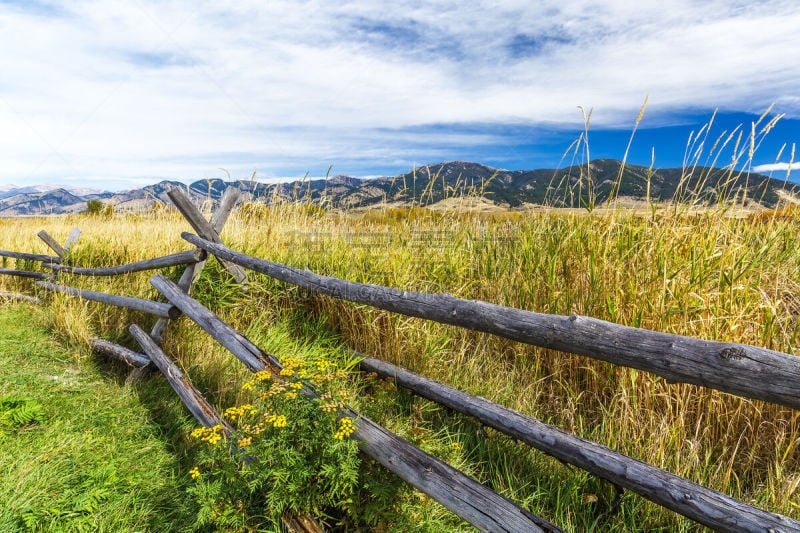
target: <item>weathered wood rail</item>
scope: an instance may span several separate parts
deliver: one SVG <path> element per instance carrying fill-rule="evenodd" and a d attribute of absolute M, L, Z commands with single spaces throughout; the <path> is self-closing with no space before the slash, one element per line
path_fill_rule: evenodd
<path fill-rule="evenodd" d="M 409 292 L 322 276 L 308 271 L 238 253 L 224 245 L 219 235 L 238 197 L 234 188 L 227 191 L 209 223 L 178 189 L 168 195 L 200 237 L 184 232 L 182 236 L 197 249 L 116 267 L 80 268 L 62 264 L 80 232 L 75 229 L 63 248 L 45 232 L 38 234 L 59 257 L 0 251 L 0 256 L 39 261 L 55 275 L 62 272 L 78 275 L 118 275 L 185 264 L 186 268 L 177 285 L 157 273 L 150 282 L 166 298 L 169 304 L 94 292 L 41 281 L 36 284 L 46 289 L 161 316 L 150 334 L 133 324 L 130 330 L 145 354 L 99 339 L 92 339 L 93 351 L 137 367 L 157 366 L 195 417 L 202 425 L 227 424 L 158 345 L 168 323 L 183 312 L 253 371 L 268 369 L 278 375 L 281 363 L 189 296 L 194 281 L 205 263 L 207 253 L 213 254 L 240 284 L 247 281 L 246 268 L 321 294 L 390 311 L 497 335 L 550 349 L 570 352 L 657 374 L 670 381 L 702 385 L 735 394 L 800 409 L 800 358 L 753 346 L 703 340 L 618 325 L 588 317 L 547 315 L 439 294 Z M 360 369 L 394 379 L 399 386 L 475 419 L 524 443 L 718 531 L 777 532 L 800 531 L 800 522 L 755 507 L 512 410 L 371 357 L 363 356 Z M 356 417 L 356 438 L 363 452 L 483 531 L 561 531 L 558 527 L 534 515 L 348 408 L 343 414 Z M 285 523 L 303 524 L 308 517 L 295 517 Z M 0 274 L 25 275 L 1 270 Z M 315 394 L 308 386 L 302 392 Z"/>
<path fill-rule="evenodd" d="M 207 255 L 201 248 L 189 251 L 181 252 L 157 258 L 112 267 L 98 268 L 81 268 L 47 262 L 43 266 L 46 268 L 50 268 L 55 271 L 76 275 L 93 276 L 112 276 L 137 272 L 164 268 L 195 263 L 205 260 Z"/>
<path fill-rule="evenodd" d="M 41 299 L 35 296 L 17 293 L 4 292 L 0 292 L 0 299 L 17 302 L 25 302 L 32 303 L 36 304 L 41 303 Z"/>
<path fill-rule="evenodd" d="M 43 241 L 59 256 L 59 260 L 63 260 L 67 254 L 71 243 L 75 241 L 80 233 L 73 231 L 67 239 L 67 243 L 63 246 L 45 231 L 43 230 L 37 234 L 40 238 Z"/>
<path fill-rule="evenodd" d="M 92 348 L 94 353 L 115 359 L 133 367 L 137 367 L 141 368 L 149 365 L 151 361 L 149 357 L 114 343 L 94 337 L 91 341 Z"/>
<path fill-rule="evenodd" d="M 174 319 L 180 316 L 180 310 L 172 305 L 150 300 L 109 294 L 100 292 L 80 289 L 61 285 L 57 285 L 49 282 L 36 282 L 36 285 L 40 286 L 50 291 L 60 292 L 79 297 L 88 300 L 100 302 L 119 307 L 127 308 L 165 318 Z"/>
<path fill-rule="evenodd" d="M 59 263 L 61 258 L 57 256 L 52 256 L 40 254 L 33 254 L 18 252 L 4 250 L 0 250 L 0 257 L 5 257 L 47 263 Z"/>
<path fill-rule="evenodd" d="M 224 246 L 185 232 L 182 238 L 228 261 L 271 277 L 324 295 L 406 315 L 492 334 L 532 345 L 586 356 L 623 366 L 651 372 L 671 382 L 680 382 L 704 386 L 739 396 L 763 400 L 800 410 L 800 357 L 749 345 L 704 340 L 621 325 L 589 317 L 575 315 L 567 316 L 551 315 L 522 310 L 479 301 L 459 299 L 448 294 L 431 294 L 398 290 L 382 286 L 342 280 L 239 253 Z"/>
<path fill-rule="evenodd" d="M 206 427 L 211 427 L 217 424 L 223 425 L 228 433 L 233 430 L 222 418 L 217 411 L 205 399 L 175 363 L 170 359 L 144 330 L 134 323 L 129 329 L 134 338 L 138 342 L 149 358 L 167 379 L 173 389 L 187 407 L 196 420 Z"/>
<path fill-rule="evenodd" d="M 662 506 L 709 527 L 726 530 L 765 531 L 770 528 L 789 531 L 798 524 L 782 516 L 767 512 L 648 464 L 631 458 L 606 447 L 573 435 L 531 417 L 416 374 L 387 362 L 362 355 L 360 366 L 363 371 L 373 372 L 382 377 L 393 379 L 397 385 L 406 388 L 420 396 L 472 417 L 484 424 L 546 453 L 565 463 L 576 466 L 618 486 L 632 491 Z"/>
<path fill-rule="evenodd" d="M 40 272 L 28 271 L 13 269 L 0 268 L 0 275 L 8 275 L 36 279 L 49 279 L 53 277 L 49 274 Z"/>

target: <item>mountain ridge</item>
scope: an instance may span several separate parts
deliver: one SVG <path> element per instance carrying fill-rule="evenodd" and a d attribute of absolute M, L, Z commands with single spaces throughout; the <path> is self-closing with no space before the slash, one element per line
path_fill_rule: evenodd
<path fill-rule="evenodd" d="M 675 200 L 699 204 L 735 199 L 740 203 L 773 207 L 787 194 L 800 196 L 800 184 L 753 173 L 734 172 L 728 169 L 707 167 L 655 169 L 634 165 L 625 165 L 614 159 L 596 159 L 589 163 L 560 169 L 506 170 L 468 161 L 453 161 L 427 165 L 396 176 L 364 179 L 341 175 L 326 178 L 269 184 L 258 181 L 209 179 L 186 184 L 171 179 L 123 192 L 93 192 L 88 195 L 67 187 L 50 188 L 36 193 L 36 186 L 13 189 L 0 195 L 0 216 L 8 216 L 75 213 L 86 210 L 86 202 L 96 199 L 111 204 L 117 211 L 134 211 L 151 208 L 155 203 L 170 203 L 165 193 L 172 188 L 181 188 L 198 203 L 208 201 L 217 202 L 228 185 L 238 187 L 242 192 L 242 201 L 253 201 L 268 204 L 295 201 L 311 203 L 334 209 L 368 208 L 383 205 L 431 206 L 446 199 L 462 197 L 481 197 L 498 207 L 517 208 L 529 205 L 547 205 L 555 207 L 583 207 L 602 204 L 612 197 L 624 197 L 636 200 L 663 200 Z"/>

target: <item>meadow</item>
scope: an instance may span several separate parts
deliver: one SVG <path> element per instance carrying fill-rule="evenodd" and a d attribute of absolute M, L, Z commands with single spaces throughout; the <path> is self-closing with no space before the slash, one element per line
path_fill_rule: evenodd
<path fill-rule="evenodd" d="M 232 249 L 331 276 L 420 292 L 439 292 L 545 313 L 586 315 L 627 325 L 702 338 L 746 343 L 791 353 L 797 349 L 800 308 L 800 210 L 786 207 L 743 215 L 724 205 L 700 210 L 654 209 L 538 210 L 494 213 L 390 207 L 355 213 L 332 212 L 316 206 L 246 204 L 234 212 L 221 237 Z M 689 385 L 673 384 L 646 373 L 314 295 L 254 274 L 247 291 L 231 281 L 212 259 L 192 294 L 268 351 L 280 356 L 310 357 L 318 351 L 345 362 L 350 347 L 514 409 L 757 506 L 800 519 L 800 420 L 794 410 Z M 616 509 L 614 487 L 431 403 L 352 373 L 345 384 L 351 404 L 382 424 L 568 531 L 698 531 L 700 527 L 635 495 L 625 493 Z M 70 356 L 61 363 L 79 373 L 94 373 L 134 404 L 126 418 L 103 424 L 103 414 L 85 410 L 81 420 L 99 424 L 95 435 L 145 433 L 163 452 L 160 482 L 141 478 L 159 503 L 173 497 L 176 505 L 165 520 L 162 506 L 142 507 L 140 521 L 153 530 L 190 529 L 193 509 L 184 492 L 193 483 L 188 474 L 197 446 L 185 434 L 191 423 L 159 376 L 147 376 L 90 355 L 88 339 L 94 335 L 135 347 L 127 333 L 128 323 L 153 324 L 154 318 L 50 294 L 47 314 L 18 303 L 2 311 L 28 316 L 32 328 L 44 329 Z M 0 249 L 48 253 L 35 234 L 43 228 L 62 242 L 75 225 L 84 230 L 70 257 L 79 266 L 111 266 L 189 249 L 179 233 L 190 229 L 177 213 L 164 208 L 138 214 L 0 220 Z M 362 465 L 360 492 L 345 512 L 331 512 L 326 523 L 349 530 L 448 531 L 471 528 L 420 493 L 404 487 L 366 461 Z M 183 317 L 167 331 L 164 348 L 219 409 L 247 399 L 240 386 L 249 378 L 242 365 Z M 19 370 L 7 361 L 0 395 L 23 393 L 37 400 L 47 413 L 39 424 L 5 433 L 2 438 L 48 449 L 48 429 L 67 407 L 34 387 L 17 392 Z M 125 295 L 157 298 L 145 272 L 114 278 L 59 277 L 64 284 Z M 44 475 L 34 460 L 24 471 L 0 481 L 0 494 L 26 486 L 28 476 Z M 91 475 L 101 467 L 88 460 L 62 465 L 61 477 Z M 1 291 L 38 292 L 29 281 L 2 277 Z M 16 507 L 0 517 L 24 529 Z M 104 446 L 93 453 L 110 455 L 116 452 Z M 4 449 L 0 463 L 11 460 Z"/>

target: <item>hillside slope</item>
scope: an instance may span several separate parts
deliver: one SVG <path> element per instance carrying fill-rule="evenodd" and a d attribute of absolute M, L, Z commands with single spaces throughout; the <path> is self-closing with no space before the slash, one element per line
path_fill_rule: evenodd
<path fill-rule="evenodd" d="M 612 197 L 620 196 L 635 200 L 677 201 L 704 204 L 724 200 L 773 208 L 782 197 L 800 196 L 800 185 L 762 175 L 707 167 L 655 169 L 634 165 L 623 165 L 619 160 L 597 159 L 588 164 L 552 169 L 508 171 L 472 162 L 456 161 L 424 166 L 398 176 L 361 179 L 345 176 L 269 184 L 253 181 L 224 181 L 220 179 L 199 180 L 187 185 L 177 181 L 167 180 L 138 189 L 116 194 L 108 193 L 80 196 L 63 189 L 14 195 L 0 200 L 0 216 L 83 212 L 87 200 L 98 199 L 111 204 L 118 210 L 139 210 L 167 200 L 166 193 L 172 187 L 182 187 L 198 203 L 217 202 L 228 185 L 237 187 L 243 192 L 243 200 L 270 204 L 291 201 L 302 201 L 336 209 L 362 208 L 383 205 L 428 206 L 449 198 L 482 197 L 499 207 L 513 208 L 531 204 L 573 208 L 602 204 Z"/>

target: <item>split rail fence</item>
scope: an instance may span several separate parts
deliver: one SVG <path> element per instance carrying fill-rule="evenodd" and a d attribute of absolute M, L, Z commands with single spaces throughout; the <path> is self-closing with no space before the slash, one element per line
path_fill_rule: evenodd
<path fill-rule="evenodd" d="M 194 417 L 207 428 L 220 423 L 229 432 L 231 428 L 159 346 L 169 322 L 183 313 L 237 357 L 252 372 L 268 370 L 279 380 L 280 363 L 190 296 L 192 286 L 209 255 L 214 255 L 237 282 L 247 284 L 247 269 L 316 293 L 407 315 L 488 333 L 529 344 L 577 354 L 652 373 L 674 382 L 695 384 L 742 396 L 800 409 L 800 357 L 753 346 L 704 340 L 629 327 L 588 317 L 548 315 L 440 294 L 418 293 L 332 278 L 236 252 L 224 245 L 219 235 L 239 196 L 238 189 L 228 188 L 209 222 L 178 188 L 167 194 L 198 235 L 183 232 L 182 237 L 196 248 L 192 250 L 111 268 L 81 268 L 62 264 L 80 233 L 76 229 L 63 247 L 45 232 L 38 233 L 57 255 L 50 256 L 0 250 L 0 256 L 40 262 L 53 274 L 0 268 L 0 274 L 41 278 L 36 284 L 47 290 L 150 313 L 160 318 L 149 333 L 134 323 L 130 328 L 143 353 L 100 339 L 92 339 L 93 351 L 136 367 L 155 366 L 162 372 Z M 361 370 L 389 378 L 418 395 L 460 412 L 562 461 L 585 470 L 615 486 L 620 492 L 625 488 L 714 530 L 728 532 L 800 532 L 800 521 L 766 511 L 494 403 L 450 387 L 373 357 L 359 354 Z M 560 528 L 526 510 L 346 406 L 339 415 L 354 417 L 356 429 L 351 438 L 356 439 L 362 452 L 482 531 L 559 532 Z M 67 287 L 53 282 L 60 272 L 89 276 L 108 276 L 176 266 L 186 265 L 177 285 L 158 273 L 149 279 L 169 304 Z M 318 531 L 320 526 L 307 516 L 285 517 L 284 524 L 289 531 Z M 30 300 L 32 296 L 0 294 L 8 298 Z M 313 387 L 307 385 L 302 392 L 314 395 Z"/>

